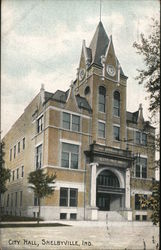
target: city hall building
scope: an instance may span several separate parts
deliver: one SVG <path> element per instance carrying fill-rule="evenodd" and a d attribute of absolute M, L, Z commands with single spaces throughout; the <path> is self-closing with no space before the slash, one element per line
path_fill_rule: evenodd
<path fill-rule="evenodd" d="M 142 208 L 140 204 L 139 195 L 146 197 L 151 194 L 152 180 L 155 176 L 154 166 L 155 154 L 154 148 L 155 128 L 151 126 L 149 122 L 144 120 L 142 104 L 138 105 L 136 112 L 130 112 L 126 110 L 127 77 L 124 73 L 115 53 L 112 36 L 108 37 L 101 21 L 100 21 L 88 48 L 83 40 L 76 80 L 71 82 L 70 88 L 66 91 L 58 90 L 54 93 L 47 92 L 42 84 L 40 91 L 26 108 L 21 116 L 15 123 L 3 139 L 5 143 L 5 167 L 11 169 L 11 177 L 7 184 L 7 191 L 3 196 L 2 208 L 5 214 L 37 217 L 38 209 L 38 202 L 33 192 L 30 192 L 27 179 L 30 172 L 40 168 L 50 175 L 56 173 L 55 193 L 41 200 L 41 217 L 47 220 L 63 219 L 90 220 L 105 220 L 108 215 L 108 220 L 150 220 L 150 211 Z M 130 100 L 135 103 L 138 100 Z"/>

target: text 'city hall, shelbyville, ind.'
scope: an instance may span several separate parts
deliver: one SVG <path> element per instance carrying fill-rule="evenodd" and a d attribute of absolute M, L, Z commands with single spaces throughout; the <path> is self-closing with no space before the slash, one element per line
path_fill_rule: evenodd
<path fill-rule="evenodd" d="M 101 21 L 100 21 L 88 48 L 83 40 L 79 66 L 76 79 L 72 81 L 70 87 L 66 92 L 58 90 L 54 93 L 45 91 L 43 84 L 40 91 L 26 108 L 24 112 L 3 139 L 5 143 L 5 166 L 11 170 L 11 177 L 7 184 L 7 191 L 3 196 L 3 210 L 5 214 L 36 217 L 38 212 L 38 201 L 33 192 L 28 192 L 28 182 L 27 178 L 30 172 L 40 168 L 44 169 L 49 175 L 53 173 L 57 175 L 54 194 L 41 200 L 41 217 L 46 220 L 57 220 L 61 219 L 74 220 L 105 220 L 107 215 L 109 220 L 143 220 L 150 220 L 151 211 L 141 207 L 139 195 L 146 197 L 151 194 L 150 188 L 156 171 L 151 168 L 154 164 L 155 150 L 150 146 L 154 144 L 155 130 L 143 117 L 143 109 L 140 103 L 136 112 L 130 112 L 126 110 L 127 77 L 124 73 L 115 53 L 112 36 L 108 37 Z"/>

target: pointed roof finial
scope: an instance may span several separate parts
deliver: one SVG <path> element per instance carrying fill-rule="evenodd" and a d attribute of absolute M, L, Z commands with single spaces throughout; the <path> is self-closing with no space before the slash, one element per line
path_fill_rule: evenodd
<path fill-rule="evenodd" d="M 101 12 L 102 4 L 102 0 L 100 0 L 100 23 L 101 21 Z"/>

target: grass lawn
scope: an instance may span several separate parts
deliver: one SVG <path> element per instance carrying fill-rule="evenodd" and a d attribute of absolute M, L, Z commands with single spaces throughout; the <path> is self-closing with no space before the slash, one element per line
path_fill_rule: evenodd
<path fill-rule="evenodd" d="M 40 219 L 40 224 L 36 223 L 37 219 L 32 217 L 14 216 L 8 215 L 4 215 L 2 216 L 1 217 L 0 223 L 1 222 L 3 222 L 3 224 L 0 224 L 0 228 L 7 228 L 24 227 L 54 227 L 63 226 L 67 226 L 67 225 L 59 223 L 43 223 L 41 224 L 42 219 Z M 25 220 L 27 222 L 34 222 L 29 224 L 27 223 L 25 223 Z M 24 222 L 24 223 L 18 224 L 16 223 L 19 222 Z M 8 222 L 15 222 L 15 224 L 12 224 Z M 7 222 L 7 224 L 4 223 Z"/>
<path fill-rule="evenodd" d="M 28 221 L 37 221 L 37 218 L 31 217 L 18 216 L 6 215 L 2 215 L 0 218 L 0 222 L 13 222 Z M 43 221 L 41 218 L 40 221 Z"/>

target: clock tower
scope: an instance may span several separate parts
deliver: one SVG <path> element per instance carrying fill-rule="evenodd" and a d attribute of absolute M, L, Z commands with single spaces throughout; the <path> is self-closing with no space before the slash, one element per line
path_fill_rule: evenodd
<path fill-rule="evenodd" d="M 75 89 L 76 95 L 78 94 L 86 98 L 91 106 L 92 110 L 92 141 L 108 146 L 117 147 L 122 149 L 126 148 L 125 142 L 126 138 L 126 89 L 127 77 L 125 76 L 119 61 L 116 56 L 113 43 L 112 36 L 108 37 L 101 21 L 100 21 L 97 27 L 89 47 L 87 47 L 85 41 L 83 41 L 81 54 L 79 66 L 77 70 L 77 78 L 75 82 Z"/>

